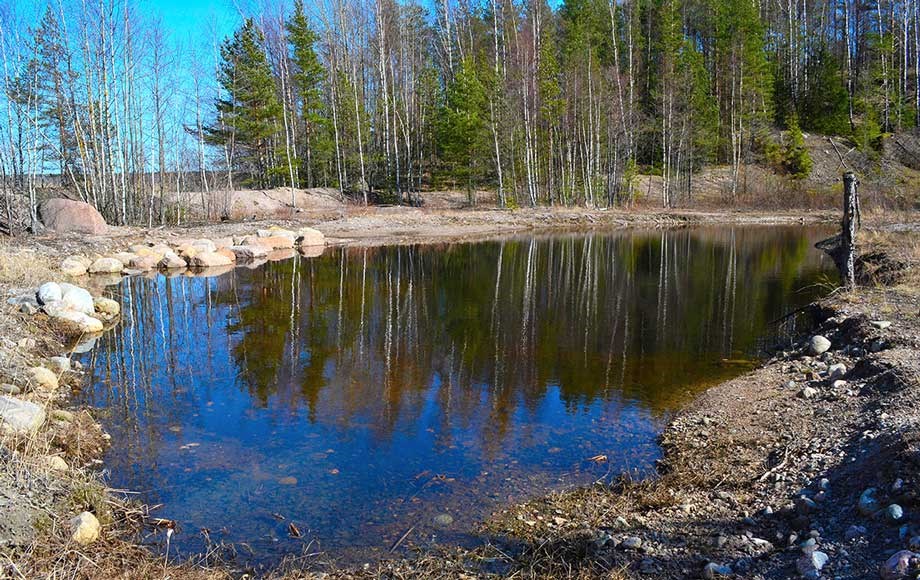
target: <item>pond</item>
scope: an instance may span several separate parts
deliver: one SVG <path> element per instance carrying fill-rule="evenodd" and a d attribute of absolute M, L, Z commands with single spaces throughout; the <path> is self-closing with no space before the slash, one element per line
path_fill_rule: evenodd
<path fill-rule="evenodd" d="M 398 550 L 428 542 L 470 542 L 476 523 L 502 505 L 549 491 L 607 479 L 626 470 L 649 475 L 661 453 L 655 439 L 672 413 L 708 386 L 747 371 L 767 340 L 776 339 L 781 328 L 772 321 L 821 295 L 832 267 L 813 247 L 821 232 L 800 228 L 726 228 L 572 233 L 482 242 L 366 248 L 328 248 L 324 254 L 243 267 L 212 277 L 130 277 L 114 288 L 123 305 L 123 321 L 82 358 L 90 376 L 80 402 L 92 406 L 113 440 L 104 462 L 111 486 L 136 491 L 141 502 L 161 506 L 153 515 L 176 520 L 180 530 L 171 537 L 171 554 L 201 552 L 212 542 L 229 542 L 249 562 L 269 566 L 287 555 L 321 551 L 350 563 L 383 556 L 409 531 Z M 146 539 L 163 545 L 165 535 L 157 532 Z"/>

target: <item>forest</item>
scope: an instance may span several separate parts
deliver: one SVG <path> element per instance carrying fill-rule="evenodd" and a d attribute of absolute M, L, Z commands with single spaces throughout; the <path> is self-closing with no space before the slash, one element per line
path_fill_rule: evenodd
<path fill-rule="evenodd" d="M 763 161 L 792 180 L 808 176 L 811 166 L 802 131 L 842 136 L 867 153 L 878 149 L 884 135 L 913 129 L 920 119 L 920 14 L 917 0 L 566 0 L 329 0 L 253 3 L 240 9 L 233 33 L 221 36 L 202 26 L 200 39 L 183 39 L 135 0 L 51 0 L 0 5 L 3 92 L 0 98 L 0 185 L 5 223 L 35 224 L 37 203 L 52 191 L 93 203 L 111 223 L 166 223 L 180 220 L 182 199 L 198 199 L 208 209 L 213 191 L 244 188 L 337 188 L 357 202 L 419 204 L 427 189 L 494 190 L 500 206 L 575 205 L 606 207 L 631 204 L 641 193 L 635 186 L 640 173 L 661 176 L 660 206 L 688 202 L 693 175 L 706 165 L 721 164 L 732 168 L 728 198 L 736 196 L 744 164 Z"/>

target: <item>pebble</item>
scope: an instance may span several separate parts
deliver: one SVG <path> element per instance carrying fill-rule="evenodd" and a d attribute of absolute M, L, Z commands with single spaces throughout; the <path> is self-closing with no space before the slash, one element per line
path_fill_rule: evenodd
<path fill-rule="evenodd" d="M 627 549 L 637 549 L 641 547 L 642 543 L 641 538 L 632 536 L 626 538 L 621 542 L 620 547 Z"/>
<path fill-rule="evenodd" d="M 868 530 L 865 527 L 856 525 L 851 525 L 845 532 L 845 538 L 848 542 L 865 536 Z"/>
<path fill-rule="evenodd" d="M 729 577 L 733 575 L 732 567 L 725 565 L 721 565 L 710 561 L 704 568 L 702 574 L 703 578 L 710 579 L 725 577 Z"/>
<path fill-rule="evenodd" d="M 817 395 L 818 391 L 810 386 L 807 386 L 798 393 L 801 398 L 810 399 Z"/>
<path fill-rule="evenodd" d="M 899 522 L 904 516 L 903 508 L 897 504 L 890 504 L 885 510 L 885 519 L 891 522 Z"/>
<path fill-rule="evenodd" d="M 59 386 L 57 375 L 50 370 L 43 367 L 33 367 L 28 370 L 27 373 L 31 383 L 43 389 L 55 391 Z"/>
<path fill-rule="evenodd" d="M 870 516 L 877 512 L 879 509 L 878 501 L 875 499 L 874 495 L 876 491 L 875 488 L 867 488 L 861 495 L 858 504 L 858 509 L 859 513 L 865 516 Z"/>
<path fill-rule="evenodd" d="M 442 513 L 437 515 L 434 519 L 435 523 L 439 526 L 443 527 L 450 526 L 454 521 L 454 517 L 447 513 Z"/>
<path fill-rule="evenodd" d="M 839 379 L 843 377 L 846 373 L 847 369 L 845 365 L 841 363 L 837 363 L 830 366 L 828 370 L 828 378 L 832 380 Z"/>
<path fill-rule="evenodd" d="M 920 555 L 908 550 L 902 550 L 892 555 L 889 559 L 884 562 L 880 568 L 879 573 L 882 580 L 899 580 L 908 578 L 913 564 L 915 564 Z"/>
<path fill-rule="evenodd" d="M 886 320 L 874 320 L 869 323 L 874 327 L 881 330 L 885 330 L 891 326 L 891 322 Z"/>
<path fill-rule="evenodd" d="M 278 483 L 282 485 L 296 485 L 298 482 L 297 478 L 290 476 L 286 476 L 279 479 Z"/>
<path fill-rule="evenodd" d="M 72 412 L 62 409 L 55 409 L 51 411 L 50 415 L 52 419 L 65 422 L 72 422 L 74 419 L 74 415 Z"/>
<path fill-rule="evenodd" d="M 17 386 L 10 384 L 0 384 L 0 393 L 12 395 L 17 395 L 21 393 L 21 389 Z"/>
<path fill-rule="evenodd" d="M 60 374 L 71 370 L 71 362 L 70 357 L 58 356 L 48 358 L 48 365 L 53 372 Z"/>
<path fill-rule="evenodd" d="M 813 551 L 805 554 L 797 560 L 796 567 L 799 573 L 806 578 L 817 578 L 829 559 L 828 555 L 820 551 Z"/>
<path fill-rule="evenodd" d="M 87 545 L 96 541 L 99 537 L 101 530 L 101 525 L 97 518 L 90 512 L 83 512 L 71 520 L 72 535 L 72 539 L 80 545 Z"/>
<path fill-rule="evenodd" d="M 821 335 L 815 335 L 810 340 L 808 346 L 808 351 L 812 356 L 816 356 L 828 351 L 831 346 L 831 342 L 825 337 Z"/>

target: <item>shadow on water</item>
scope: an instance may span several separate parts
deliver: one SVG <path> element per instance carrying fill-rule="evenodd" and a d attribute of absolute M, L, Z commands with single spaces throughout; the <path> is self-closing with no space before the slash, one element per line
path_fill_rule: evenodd
<path fill-rule="evenodd" d="M 157 515 L 177 519 L 182 531 L 172 539 L 172 549 L 191 554 L 206 549 L 205 537 L 246 546 L 252 563 L 269 564 L 310 545 L 351 562 L 382 555 L 411 528 L 406 545 L 433 541 L 469 541 L 464 532 L 499 505 L 552 489 L 585 483 L 626 470 L 647 474 L 660 454 L 655 438 L 671 413 L 701 389 L 749 369 L 775 318 L 814 299 L 830 266 L 812 246 L 820 232 L 796 228 L 713 228 L 696 230 L 571 234 L 477 243 L 371 248 L 333 248 L 316 258 L 297 257 L 209 277 L 128 277 L 120 287 L 124 321 L 83 358 L 92 374 L 82 402 L 100 408 L 100 417 L 114 440 L 105 462 L 114 486 L 138 491 L 143 502 L 163 505 Z M 303 537 L 290 537 L 292 521 Z M 587 460 L 605 454 L 607 464 Z"/>

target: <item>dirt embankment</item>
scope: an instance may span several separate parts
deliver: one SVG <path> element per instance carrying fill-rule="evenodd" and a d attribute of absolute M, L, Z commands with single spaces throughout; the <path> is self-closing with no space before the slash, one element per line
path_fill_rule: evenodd
<path fill-rule="evenodd" d="M 316 557 L 290 562 L 276 573 L 287 578 L 314 577 L 317 566 L 328 577 L 534 577 L 679 578 L 723 575 L 758 578 L 783 578 L 815 573 L 819 563 L 822 576 L 848 578 L 878 577 L 879 565 L 899 550 L 912 547 L 911 539 L 920 533 L 920 458 L 916 446 L 920 438 L 920 374 L 916 354 L 920 348 L 919 231 L 914 227 L 887 227 L 867 238 L 877 252 L 870 266 L 892 286 L 872 285 L 853 295 L 833 295 L 812 311 L 815 331 L 830 340 L 830 349 L 816 357 L 805 353 L 812 332 L 753 372 L 707 391 L 669 426 L 662 438 L 666 453 L 659 478 L 649 482 L 618 481 L 549 496 L 505 510 L 483 524 L 483 534 L 495 540 L 472 551 L 435 547 L 415 558 L 382 562 L 363 569 L 338 570 L 322 566 Z M 223 546 L 195 561 L 176 566 L 132 543 L 136 526 L 158 524 L 99 484 L 94 463 L 104 442 L 93 419 L 80 413 L 30 438 L 6 438 L 0 458 L 0 531 L 15 528 L 29 537 L 20 546 L 1 546 L 0 577 L 137 578 L 141 577 L 222 578 L 243 573 L 220 562 Z M 337 244 L 372 244 L 473 239 L 545 228 L 690 225 L 708 223 L 794 223 L 834 218 L 832 214 L 780 215 L 727 213 L 542 210 L 531 212 L 390 209 L 380 208 L 310 220 Z M 101 253 L 119 250 L 136 241 L 205 236 L 214 238 L 253 231 L 257 222 L 176 229 L 124 229 L 100 239 L 33 238 L 4 248 L 0 277 L 3 291 L 14 294 L 56 275 L 55 268 L 66 252 Z M 4 377 L 18 377 L 29 365 L 65 350 L 60 331 L 5 305 L 0 315 L 0 358 Z M 104 525 L 101 539 L 88 547 L 74 545 L 68 519 L 84 509 L 97 514 Z M 79 371 L 61 376 L 63 388 L 43 401 L 50 413 L 66 404 L 66 392 L 81 385 Z M 53 454 L 64 458 L 69 469 L 56 472 L 40 459 Z M 871 487 L 875 504 L 860 511 L 860 498 Z"/>

